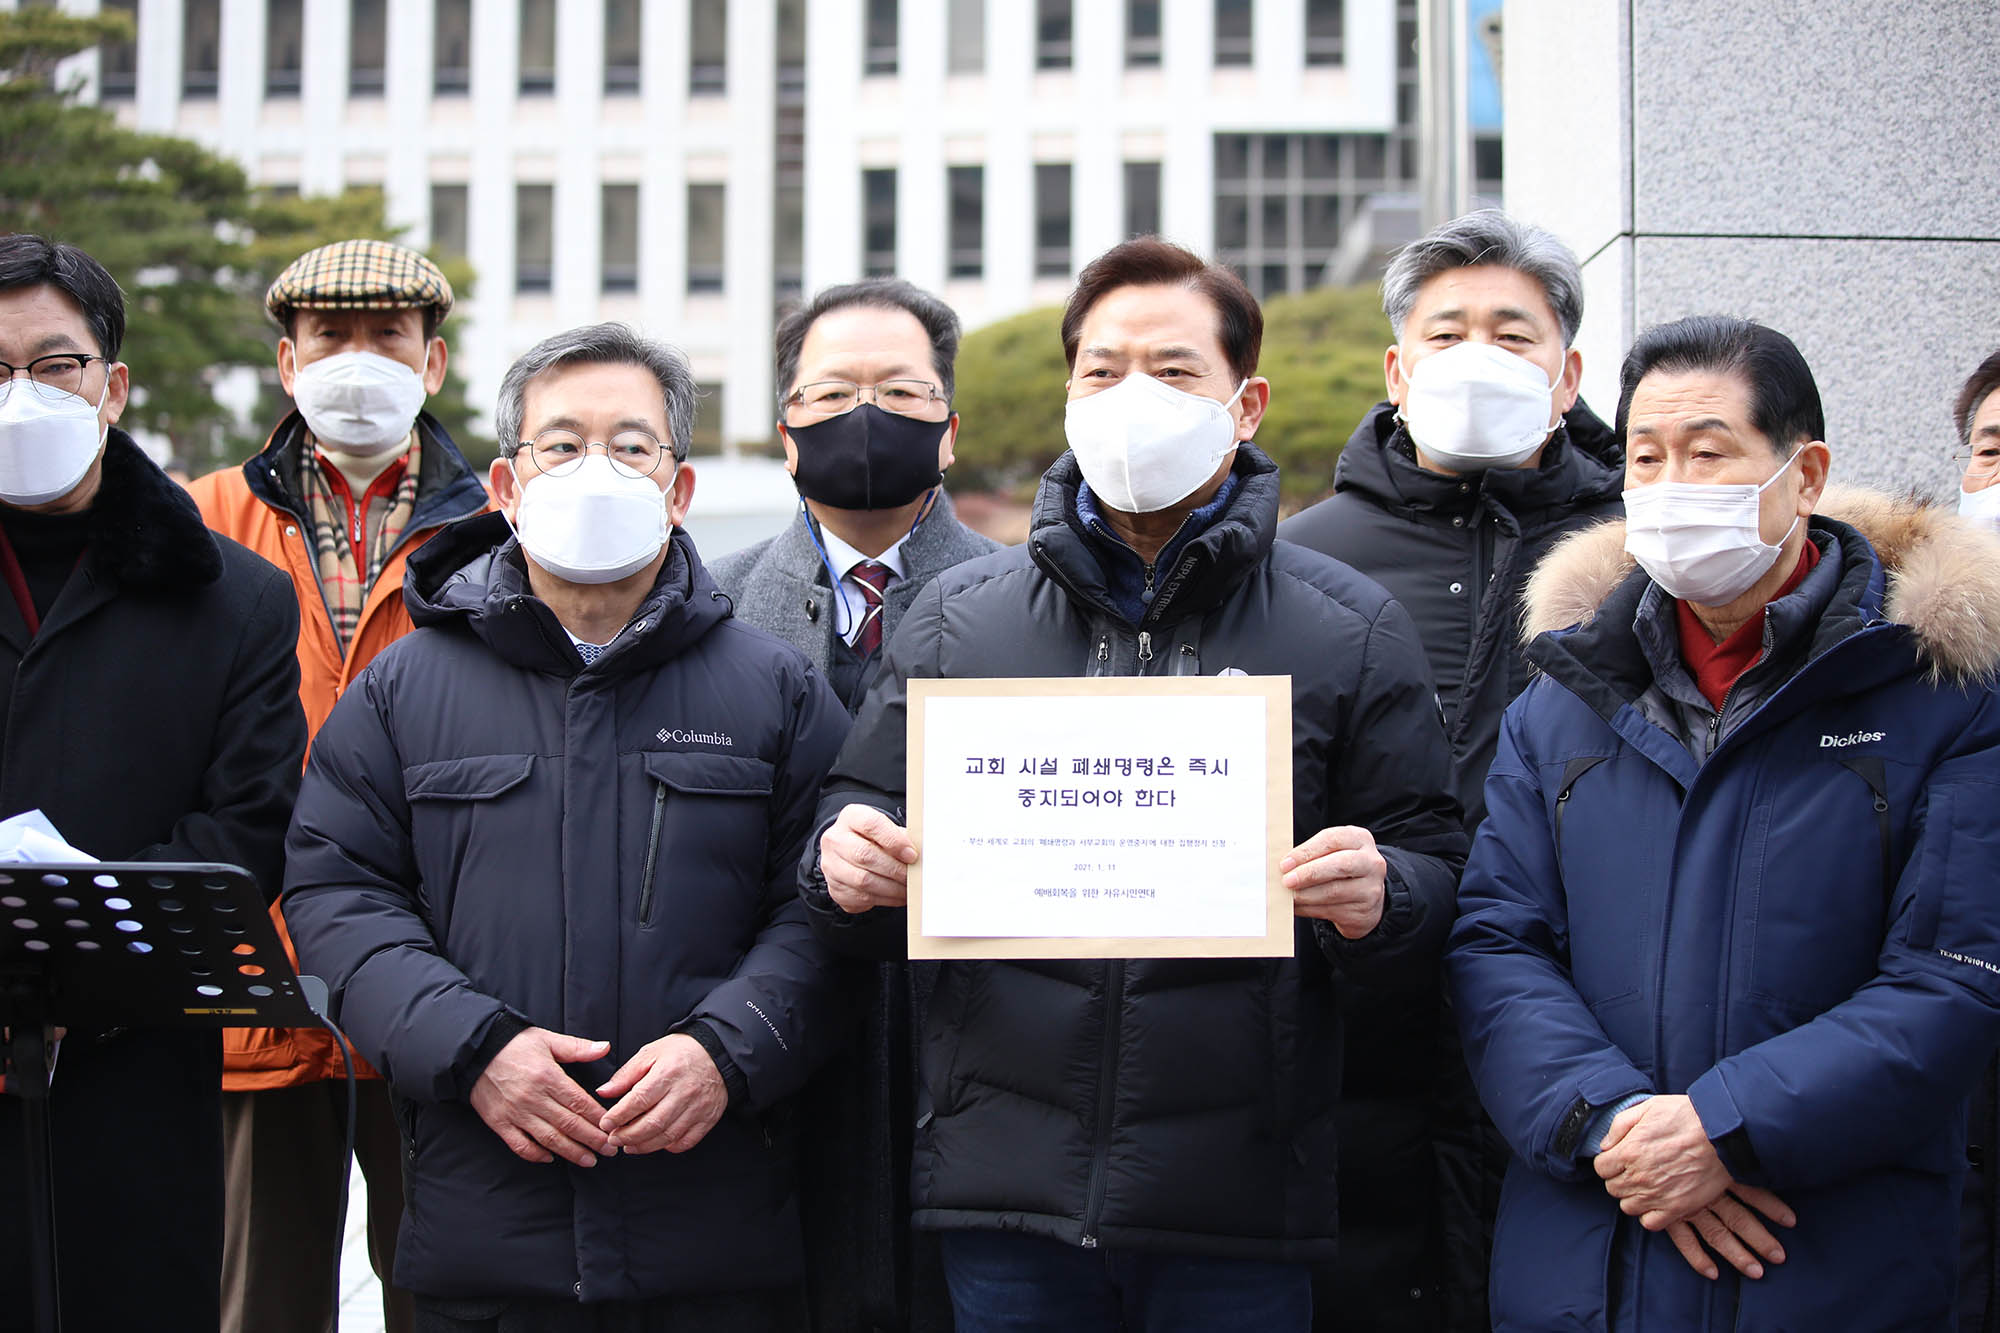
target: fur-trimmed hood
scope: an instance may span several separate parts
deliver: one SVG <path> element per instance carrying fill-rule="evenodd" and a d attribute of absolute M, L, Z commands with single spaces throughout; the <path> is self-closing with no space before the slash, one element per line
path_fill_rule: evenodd
<path fill-rule="evenodd" d="M 1872 544 L 1888 576 L 1882 614 L 1890 621 L 1910 627 L 1925 665 L 1934 675 L 1964 683 L 2000 677 L 2000 534 L 1965 521 L 1947 509 L 1851 485 L 1828 487 L 1816 513 L 1854 527 Z M 1605 600 L 1632 574 L 1636 564 L 1624 549 L 1624 520 L 1611 520 L 1572 535 L 1553 548 L 1530 579 L 1523 596 L 1523 639 L 1588 623 Z"/>

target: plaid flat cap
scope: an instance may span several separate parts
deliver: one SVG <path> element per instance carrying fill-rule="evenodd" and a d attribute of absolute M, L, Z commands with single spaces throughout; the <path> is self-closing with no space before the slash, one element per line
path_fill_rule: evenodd
<path fill-rule="evenodd" d="M 265 305 L 272 318 L 282 323 L 290 312 L 299 309 L 365 309 L 436 308 L 439 320 L 448 314 L 453 302 L 452 288 L 442 271 L 424 255 L 405 247 L 374 239 L 353 239 L 325 245 L 307 252 L 289 264 L 267 291 Z"/>

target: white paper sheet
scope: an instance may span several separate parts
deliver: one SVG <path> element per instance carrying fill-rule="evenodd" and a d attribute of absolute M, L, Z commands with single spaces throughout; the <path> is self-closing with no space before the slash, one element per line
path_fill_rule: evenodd
<path fill-rule="evenodd" d="M 922 933 L 933 936 L 1063 937 L 1067 936 L 1258 937 L 1267 933 L 1266 701 L 1260 697 L 1109 698 L 1054 695 L 1034 698 L 930 697 L 925 705 Z"/>

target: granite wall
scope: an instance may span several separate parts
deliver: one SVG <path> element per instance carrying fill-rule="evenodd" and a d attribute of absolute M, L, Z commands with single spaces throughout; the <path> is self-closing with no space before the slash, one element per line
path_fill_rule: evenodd
<path fill-rule="evenodd" d="M 1825 0 L 1508 0 L 1505 12 L 1506 191 L 1510 210 L 1559 232 L 1586 262 L 1585 395 L 1608 419 L 1616 403 L 1618 358 L 1638 330 L 1685 314 L 1719 312 L 1758 318 L 1795 339 L 1821 385 L 1839 478 L 1947 494 L 1952 487 L 1950 403 L 1961 381 L 2000 341 L 2000 10 L 1991 0 L 1859 4 Z"/>

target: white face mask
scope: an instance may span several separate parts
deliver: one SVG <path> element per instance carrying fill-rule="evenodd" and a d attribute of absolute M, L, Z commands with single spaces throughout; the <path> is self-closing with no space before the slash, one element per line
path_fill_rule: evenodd
<path fill-rule="evenodd" d="M 108 430 L 97 420 L 109 388 L 108 377 L 98 405 L 67 392 L 53 401 L 19 378 L 0 385 L 0 499 L 23 506 L 42 504 L 64 497 L 81 482 L 97 458 Z"/>
<path fill-rule="evenodd" d="M 1972 521 L 2000 530 L 2000 482 L 1970 493 L 1961 488 L 1958 499 L 1958 511 L 1960 515 Z"/>
<path fill-rule="evenodd" d="M 1743 595 L 1771 568 L 1798 522 L 1797 517 L 1778 544 L 1765 544 L 1760 537 L 1760 494 L 1778 481 L 1803 450 L 1801 446 L 1772 477 L 1760 485 L 1659 482 L 1623 491 L 1627 525 L 1625 548 L 1656 583 L 1675 598 L 1707 606 L 1724 605 Z"/>
<path fill-rule="evenodd" d="M 404 444 L 427 395 L 421 376 L 408 365 L 370 351 L 341 352 L 298 368 L 294 380 L 293 399 L 317 441 L 332 450 L 360 456 L 380 455 Z"/>
<path fill-rule="evenodd" d="M 1187 497 L 1209 478 L 1236 445 L 1235 424 L 1227 410 L 1246 389 L 1246 379 L 1227 402 L 1173 388 L 1149 374 L 1132 373 L 1110 388 L 1067 402 L 1065 417 L 1066 439 L 1092 492 L 1115 510 L 1133 514 L 1158 512 Z"/>
<path fill-rule="evenodd" d="M 536 474 L 524 487 L 513 525 L 522 548 L 546 571 L 568 582 L 590 584 L 614 582 L 640 571 L 657 556 L 669 538 L 667 496 L 654 479 L 592 452 L 573 471 L 557 476 Z"/>
<path fill-rule="evenodd" d="M 1406 398 L 1398 414 L 1416 445 L 1439 466 L 1459 472 L 1518 467 L 1539 450 L 1552 432 L 1552 396 L 1561 384 L 1561 372 L 1552 385 L 1540 366 L 1490 343 L 1463 341 L 1418 360 L 1408 373 Z"/>

